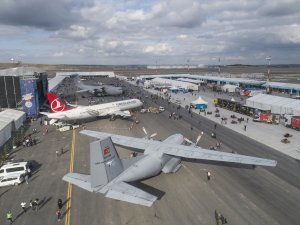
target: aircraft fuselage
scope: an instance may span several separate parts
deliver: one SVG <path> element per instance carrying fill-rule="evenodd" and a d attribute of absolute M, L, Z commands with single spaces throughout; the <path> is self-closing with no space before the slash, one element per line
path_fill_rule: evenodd
<path fill-rule="evenodd" d="M 116 111 L 121 111 L 139 107 L 143 104 L 142 103 L 141 101 L 137 99 L 130 99 L 132 100 L 127 100 L 115 102 L 96 105 L 90 106 L 80 106 L 76 108 L 67 111 L 59 112 L 47 115 L 49 116 L 47 117 L 53 119 L 70 120 L 75 120 L 84 119 L 101 116 L 105 116 L 111 114 Z"/>
<path fill-rule="evenodd" d="M 132 165 L 118 176 L 113 182 L 128 182 L 145 179 L 157 175 L 162 171 L 166 173 L 174 172 L 178 169 L 181 162 L 180 158 L 178 158 L 163 154 L 161 151 L 147 148 L 144 153 L 144 157 Z M 182 135 L 176 134 L 169 137 L 162 142 L 165 143 L 182 144 L 184 140 Z"/>

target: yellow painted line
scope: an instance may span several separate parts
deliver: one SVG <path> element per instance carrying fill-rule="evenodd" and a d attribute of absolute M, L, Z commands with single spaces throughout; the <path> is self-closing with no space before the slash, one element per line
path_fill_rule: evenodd
<path fill-rule="evenodd" d="M 72 189 L 72 185 L 70 182 L 68 185 L 67 200 L 68 200 L 66 204 L 66 210 L 65 225 L 70 225 L 70 217 L 71 203 Z M 72 132 L 72 140 L 71 149 L 70 166 L 69 171 L 72 172 L 73 172 L 74 164 L 75 148 L 76 132 L 74 129 Z"/>

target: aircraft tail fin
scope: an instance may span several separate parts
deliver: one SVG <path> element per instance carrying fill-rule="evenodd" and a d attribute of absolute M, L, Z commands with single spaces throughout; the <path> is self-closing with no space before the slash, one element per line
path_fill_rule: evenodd
<path fill-rule="evenodd" d="M 72 108 L 70 108 L 60 99 L 59 99 L 57 95 L 51 92 L 48 92 L 47 95 L 51 108 L 52 112 L 60 112 L 69 110 Z"/>
<path fill-rule="evenodd" d="M 120 174 L 124 170 L 122 162 L 119 157 L 114 145 L 110 137 L 100 140 L 90 143 L 90 154 L 91 188 L 95 188 L 99 186 L 104 185 L 108 183 Z"/>

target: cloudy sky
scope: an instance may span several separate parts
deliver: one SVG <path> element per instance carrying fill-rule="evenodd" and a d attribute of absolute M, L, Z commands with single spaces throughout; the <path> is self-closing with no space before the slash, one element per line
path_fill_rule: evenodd
<path fill-rule="evenodd" d="M 266 57 L 272 55 L 272 63 L 300 63 L 300 0 L 156 0 L 110 0 L 53 0 L 49 1 L 37 0 L 1 0 L 0 15 L 0 62 L 10 62 L 10 58 L 27 63 L 92 64 L 112 64 L 116 65 L 131 64 L 217 64 L 217 58 L 221 58 L 221 64 L 266 64 Z"/>

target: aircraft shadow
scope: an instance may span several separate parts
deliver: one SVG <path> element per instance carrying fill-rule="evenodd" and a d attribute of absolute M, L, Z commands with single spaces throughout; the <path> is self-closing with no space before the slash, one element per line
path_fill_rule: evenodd
<path fill-rule="evenodd" d="M 138 181 L 133 181 L 135 182 L 130 182 L 129 184 L 146 192 L 157 197 L 158 201 L 159 200 L 165 195 L 165 192 L 162 191 L 146 184 L 142 183 Z"/>

